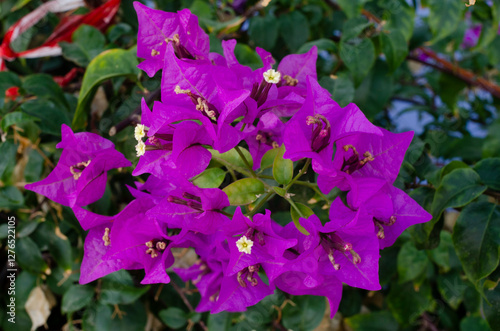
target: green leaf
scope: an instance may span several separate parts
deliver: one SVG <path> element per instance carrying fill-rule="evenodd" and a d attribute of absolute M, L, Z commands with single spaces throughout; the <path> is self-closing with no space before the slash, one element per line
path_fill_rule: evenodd
<path fill-rule="evenodd" d="M 263 170 L 273 166 L 276 156 L 279 152 L 280 151 L 278 148 L 274 148 L 272 149 L 267 151 L 262 158 L 260 166 L 261 170 Z"/>
<path fill-rule="evenodd" d="M 354 43 L 341 42 L 340 56 L 346 66 L 351 72 L 354 78 L 355 83 L 359 84 L 368 73 L 374 64 L 376 59 L 375 54 L 375 48 L 371 40 L 366 38 Z"/>
<path fill-rule="evenodd" d="M 21 85 L 21 81 L 18 76 L 14 73 L 13 72 L 3 71 L 4 72 L 0 72 L 0 108 L 3 108 L 5 99 L 5 94 L 6 90 L 12 87 L 20 87 Z"/>
<path fill-rule="evenodd" d="M 274 46 L 277 40 L 279 32 L 279 25 L 278 21 L 274 15 L 269 14 L 264 17 L 259 16 L 255 16 L 250 19 L 250 25 L 248 31 L 250 38 L 254 41 L 255 45 L 270 51 Z"/>
<path fill-rule="evenodd" d="M 379 60 L 376 63 L 374 68 L 363 81 L 356 91 L 354 101 L 367 117 L 371 118 L 378 114 L 383 109 L 384 109 L 393 93 L 393 75 L 389 73 L 387 64 Z"/>
<path fill-rule="evenodd" d="M 327 76 L 322 77 L 319 82 L 321 86 L 329 91 L 333 100 L 337 102 L 342 108 L 346 106 L 353 101 L 355 90 L 353 82 L 345 75 L 338 75 L 335 79 Z"/>
<path fill-rule="evenodd" d="M 395 30 L 400 31 L 404 36 L 406 41 L 409 41 L 413 34 L 414 26 L 415 22 L 414 21 L 415 11 L 413 7 L 409 6 L 406 2 L 402 1 L 396 2 L 388 2 L 384 1 L 378 3 L 387 9 L 384 14 L 384 20 L 388 22 L 385 28 L 392 31 Z"/>
<path fill-rule="evenodd" d="M 461 278 L 459 272 L 455 271 L 445 274 L 441 274 L 437 276 L 438 289 L 440 293 L 443 298 L 454 310 L 458 309 L 459 305 L 463 301 L 465 292 L 467 288 L 467 284 Z"/>
<path fill-rule="evenodd" d="M 398 323 L 389 311 L 381 311 L 379 312 L 374 312 L 366 314 L 359 314 L 345 319 L 345 321 L 349 327 L 353 330 L 360 331 L 397 331 L 399 327 Z"/>
<path fill-rule="evenodd" d="M 24 197 L 18 188 L 14 186 L 8 186 L 0 188 L 0 208 L 11 209 L 15 209 L 24 207 Z"/>
<path fill-rule="evenodd" d="M 210 314 L 208 318 L 207 326 L 208 330 L 228 330 L 231 324 L 231 313 L 227 312 L 220 312 L 222 313 L 214 314 Z"/>
<path fill-rule="evenodd" d="M 369 21 L 363 16 L 359 16 L 350 19 L 345 22 L 343 26 L 343 32 L 341 38 L 342 41 L 348 41 L 353 38 L 355 38 L 368 27 L 372 25 L 373 24 Z"/>
<path fill-rule="evenodd" d="M 193 179 L 193 183 L 197 186 L 201 188 L 216 188 L 220 186 L 224 180 L 226 173 L 225 171 L 219 168 L 211 168 L 206 170 L 202 173 Z"/>
<path fill-rule="evenodd" d="M 3 155 L 0 159 L 0 177 L 1 179 L 5 171 L 9 172 L 13 169 L 16 164 L 16 157 L 18 146 L 10 139 L 0 144 L 0 155 Z"/>
<path fill-rule="evenodd" d="M 102 279 L 101 293 L 100 300 L 102 303 L 111 304 L 129 304 L 135 301 L 149 290 L 149 286 L 143 286 L 139 287 L 135 286 L 131 277 L 128 272 L 124 270 L 121 270 L 108 275 Z"/>
<path fill-rule="evenodd" d="M 279 16 L 279 25 L 280 33 L 287 46 L 291 52 L 295 52 L 308 40 L 309 36 L 309 24 L 307 19 L 299 10 L 295 10 Z"/>
<path fill-rule="evenodd" d="M 329 39 L 322 38 L 320 39 L 308 42 L 304 44 L 295 52 L 299 54 L 308 52 L 313 46 L 315 46 L 320 50 L 326 50 L 332 52 L 337 52 L 337 45 L 333 41 Z"/>
<path fill-rule="evenodd" d="M 145 330 L 148 315 L 143 303 L 141 301 L 137 301 L 129 305 L 123 305 L 117 306 L 123 313 L 121 318 L 113 314 L 113 309 L 108 305 L 99 304 L 91 305 L 85 309 L 82 320 L 83 326 L 83 330 L 97 331 L 106 330 L 124 330 L 141 331 Z"/>
<path fill-rule="evenodd" d="M 293 298 L 294 306 L 288 304 L 283 310 L 282 320 L 284 328 L 299 331 L 306 331 L 315 329 L 321 322 L 325 313 L 326 305 L 326 300 L 322 297 L 305 295 L 301 296 L 297 296 Z"/>
<path fill-rule="evenodd" d="M 406 57 L 408 53 L 408 46 L 407 42 L 403 33 L 397 30 L 391 30 L 387 33 L 383 33 L 380 35 L 381 41 L 382 50 L 385 55 L 388 66 L 390 71 L 393 72 L 402 64 Z"/>
<path fill-rule="evenodd" d="M 439 266 L 441 272 L 449 272 L 452 268 L 461 267 L 461 265 L 455 252 L 455 249 L 453 245 L 451 233 L 444 231 L 440 231 L 440 242 L 438 247 L 434 249 L 430 250 L 430 258 L 435 264 Z"/>
<path fill-rule="evenodd" d="M 486 321 L 482 318 L 478 316 L 468 316 L 464 318 L 463 318 L 460 323 L 460 331 L 471 331 L 469 330 L 478 331 L 491 331 L 491 330 Z"/>
<path fill-rule="evenodd" d="M 479 176 L 475 171 L 469 168 L 454 169 L 451 173 L 444 176 L 439 186 L 436 191 L 434 199 L 431 208 L 431 214 L 433 215 L 433 219 L 429 222 L 424 224 L 423 226 L 427 233 L 430 234 L 432 229 L 439 219 L 444 209 L 449 208 L 462 207 L 469 203 L 481 195 L 486 190 L 486 186 L 482 185 L 481 184 Z"/>
<path fill-rule="evenodd" d="M 23 88 L 28 94 L 32 94 L 36 96 L 40 99 L 49 100 L 53 101 L 59 108 L 69 110 L 70 108 L 68 103 L 60 86 L 53 80 L 52 76 L 45 74 L 34 74 L 26 77 L 23 83 Z"/>
<path fill-rule="evenodd" d="M 170 307 L 159 312 L 159 316 L 164 323 L 171 328 L 176 329 L 177 329 L 181 328 L 187 324 L 187 322 L 186 313 L 182 310 L 178 308 L 174 307 Z"/>
<path fill-rule="evenodd" d="M 399 282 L 402 283 L 413 280 L 417 278 L 425 272 L 429 264 L 429 260 L 425 251 L 417 249 L 413 243 L 410 241 L 404 244 L 398 254 L 397 261 L 397 265 L 399 277 Z"/>
<path fill-rule="evenodd" d="M 363 4 L 369 0 L 339 0 L 337 1 L 336 1 L 343 11 L 344 11 L 348 18 L 351 18 L 356 16 L 360 14 Z"/>
<path fill-rule="evenodd" d="M 278 150 L 278 152 L 275 157 L 273 165 L 273 177 L 279 184 L 286 185 L 292 181 L 293 175 L 293 161 L 288 159 L 284 159 L 283 156 L 285 152 L 285 147 L 283 144 Z"/>
<path fill-rule="evenodd" d="M 63 294 L 62 300 L 61 309 L 63 313 L 68 313 L 72 312 L 77 311 L 85 307 L 91 303 L 94 293 L 94 288 L 89 285 L 75 285 L 70 287 L 68 291 Z"/>
<path fill-rule="evenodd" d="M 87 25 L 82 25 L 72 34 L 72 43 L 62 42 L 60 44 L 64 57 L 82 67 L 88 66 L 91 60 L 94 58 L 104 50 L 106 40 L 103 34 L 97 28 Z"/>
<path fill-rule="evenodd" d="M 21 123 L 29 121 L 39 121 L 39 118 L 32 116 L 20 111 L 16 111 L 7 114 L 2 118 L 0 126 L 3 131 L 6 132 L 10 126 L 14 125 L 15 124 Z"/>
<path fill-rule="evenodd" d="M 235 166 L 241 167 L 246 169 L 246 166 L 244 162 L 238 153 L 235 148 L 234 148 L 226 152 L 221 154 L 217 151 L 212 149 L 208 150 L 211 152 L 213 158 L 223 160 Z M 250 165 L 251 166 L 253 166 L 253 160 L 251 155 L 247 149 L 240 147 L 239 148 L 240 150 Z"/>
<path fill-rule="evenodd" d="M 489 290 L 485 292 L 486 297 L 487 301 L 482 298 L 481 307 L 482 312 L 486 318 L 486 320 L 493 331 L 497 331 L 500 330 L 500 286 L 497 285 L 494 289 Z"/>
<path fill-rule="evenodd" d="M 488 275 L 496 269 L 500 261 L 500 207 L 494 204 L 487 202 L 477 202 L 469 205 L 463 209 L 459 216 L 455 225 L 452 237 L 455 248 L 464 270 L 469 279 L 475 283 Z"/>
<path fill-rule="evenodd" d="M 309 235 L 309 233 L 305 228 L 304 229 L 300 223 L 300 216 L 296 209 L 292 206 L 290 212 L 293 221 L 297 229 L 301 232 L 306 235 Z M 303 204 L 296 202 L 295 203 L 295 204 L 298 210 L 299 209 L 301 214 L 306 218 L 314 214 L 314 213 L 311 208 Z"/>
<path fill-rule="evenodd" d="M 454 33 L 458 26 L 462 18 L 462 14 L 466 7 L 462 1 L 450 0 L 429 0 L 430 9 L 428 22 L 433 35 L 432 44 Z"/>
<path fill-rule="evenodd" d="M 38 99 L 36 100 L 32 100 L 25 102 L 21 105 L 21 109 L 28 114 L 40 120 L 39 124 L 40 128 L 44 133 L 51 134 L 55 136 L 61 136 L 61 127 L 63 123 L 68 125 L 71 123 L 67 113 L 54 103 L 50 101 L 42 100 Z"/>
<path fill-rule="evenodd" d="M 396 320 L 404 326 L 414 322 L 423 312 L 434 310 L 436 302 L 432 295 L 431 287 L 426 281 L 420 287 L 417 292 L 412 283 L 409 282 L 404 284 L 400 284 L 392 283 L 390 291 L 386 299 L 388 306 Z"/>
<path fill-rule="evenodd" d="M 92 99 L 97 88 L 103 81 L 116 77 L 128 76 L 134 79 L 139 73 L 139 69 L 137 68 L 138 62 L 137 58 L 135 54 L 135 49 L 126 50 L 120 49 L 111 49 L 100 54 L 90 62 L 83 78 L 82 85 L 79 96 L 77 108 L 73 119 L 72 124 L 74 130 L 82 129 L 86 126 L 86 121 L 88 106 Z"/>
<path fill-rule="evenodd" d="M 500 158 L 488 158 L 482 160 L 475 165 L 474 169 L 479 175 L 481 179 L 481 182 L 489 187 L 494 190 L 500 191 Z"/>
<path fill-rule="evenodd" d="M 228 196 L 230 204 L 234 206 L 244 205 L 249 204 L 256 200 L 258 196 L 264 193 L 265 189 L 264 184 L 260 180 L 253 178 L 244 178 L 232 183 L 223 189 L 223 190 Z"/>

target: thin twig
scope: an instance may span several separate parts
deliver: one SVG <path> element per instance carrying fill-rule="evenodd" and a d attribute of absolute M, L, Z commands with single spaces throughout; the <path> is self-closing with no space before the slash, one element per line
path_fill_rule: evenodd
<path fill-rule="evenodd" d="M 176 283 L 172 281 L 170 284 L 171 284 L 174 289 L 179 295 L 183 301 L 190 311 L 190 312 L 194 312 L 194 309 L 190 302 L 188 300 L 183 291 Z M 201 319 L 198 323 L 201 327 L 203 330 L 208 331 L 208 329 L 205 324 Z"/>

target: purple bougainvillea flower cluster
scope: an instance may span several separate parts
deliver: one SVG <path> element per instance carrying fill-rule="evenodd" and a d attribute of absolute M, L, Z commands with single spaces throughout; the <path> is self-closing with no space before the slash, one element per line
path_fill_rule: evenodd
<path fill-rule="evenodd" d="M 25 187 L 72 209 L 83 228 L 88 231 L 84 246 L 80 283 L 87 283 L 120 269 L 144 269 L 143 284 L 170 282 L 167 270 L 196 285 L 202 297 L 196 311 L 243 311 L 278 289 L 293 295 L 315 295 L 329 298 L 332 317 L 340 302 L 343 284 L 370 290 L 381 289 L 378 278 L 380 250 L 393 244 L 400 234 L 411 225 L 428 221 L 431 216 L 404 192 L 393 185 L 413 136 L 412 133 L 391 133 L 370 123 L 356 105 L 339 106 L 317 81 L 316 68 L 317 48 L 313 47 L 305 54 L 286 56 L 277 66 L 271 54 L 262 49 L 255 50 L 262 60 L 262 67 L 254 70 L 239 63 L 235 55 L 236 40 L 222 41 L 223 54 L 210 53 L 209 36 L 198 26 L 198 20 L 187 8 L 174 14 L 155 10 L 135 2 L 139 23 L 137 55 L 143 60 L 139 66 L 151 77 L 161 70 L 161 101 L 156 101 L 151 110 L 143 99 L 141 121 L 135 128 L 137 164 L 132 174 L 142 178 L 130 191 L 134 199 L 116 216 L 96 215 L 84 207 L 103 196 L 108 170 L 132 165 L 109 141 L 91 133 L 73 133 L 69 127 L 62 126 L 62 141 L 56 146 L 63 149 L 58 165 L 47 178 Z M 345 200 L 338 197 L 329 205 L 329 219 L 320 219 L 316 214 L 281 227 L 273 218 L 273 210 L 258 214 L 237 206 L 233 214 L 229 213 L 230 200 L 226 192 L 217 187 L 207 188 L 197 186 L 195 178 L 206 170 L 212 160 L 212 155 L 227 152 L 240 145 L 247 146 L 253 161 L 248 170 L 258 182 L 263 155 L 284 145 L 284 159 L 310 163 L 317 176 L 317 187 L 327 196 L 335 187 L 345 192 Z M 193 248 L 200 260 L 187 269 L 171 268 L 175 261 L 172 248 Z"/>

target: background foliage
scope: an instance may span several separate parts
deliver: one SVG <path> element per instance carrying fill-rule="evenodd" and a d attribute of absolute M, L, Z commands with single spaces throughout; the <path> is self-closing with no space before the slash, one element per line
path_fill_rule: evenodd
<path fill-rule="evenodd" d="M 200 314 L 192 311 L 199 298 L 193 288 L 174 276 L 172 286 L 137 286 L 143 276 L 122 270 L 85 286 L 77 285 L 85 235 L 71 211 L 24 189 L 24 184 L 45 178 L 61 154 L 55 147 L 60 138 L 60 127 L 63 123 L 110 138 L 130 160 L 135 160 L 133 130 L 134 111 L 144 95 L 153 101 L 160 77 L 149 78 L 137 69 L 135 50 L 137 22 L 131 1 L 123 1 L 113 24 L 103 33 L 91 26 L 81 26 L 73 35 L 72 42 L 61 43 L 63 56 L 38 59 L 20 59 L 7 63 L 9 71 L 0 73 L 0 217 L 1 259 L 7 260 L 7 217 L 17 217 L 17 321 L 14 330 L 29 330 L 33 325 L 29 314 L 46 309 L 51 315 L 34 326 L 51 329 L 120 330 L 200 329 L 219 330 L 346 330 L 500 330 L 500 137 L 499 100 L 500 38 L 499 34 L 500 0 L 480 0 L 468 8 L 463 0 L 279 0 L 265 1 L 145 0 L 145 4 L 171 12 L 187 7 L 200 18 L 200 24 L 210 33 L 213 52 L 221 52 L 220 39 L 237 38 L 236 54 L 242 64 L 259 67 L 256 45 L 270 51 L 278 61 L 287 54 L 306 52 L 313 44 L 319 47 L 318 78 L 341 106 L 354 101 L 372 122 L 393 131 L 412 130 L 416 132 L 396 185 L 406 190 L 434 216 L 430 223 L 413 226 L 391 247 L 383 250 L 380 265 L 381 291 L 373 292 L 346 287 L 339 312 L 333 321 L 325 317 L 327 301 L 314 296 L 288 297 L 278 292 L 243 313 Z M 124 185 L 135 182 L 129 170 L 112 172 L 104 197 L 90 207 L 101 214 L 115 214 L 131 199 Z M 0 2 L 0 35 L 4 35 L 9 26 L 41 4 L 40 0 L 7 0 Z M 51 13 L 11 45 L 18 51 L 40 44 L 50 33 L 60 19 Z M 6 320 L 7 287 L 6 264 L 2 263 L 0 323 L 5 330 L 13 327 Z M 297 200 L 320 214 L 323 204 L 312 190 L 295 191 Z M 76 77 L 62 88 L 52 78 L 66 75 L 72 68 L 78 68 Z M 195 259 L 190 251 L 178 251 L 176 266 L 187 265 Z M 225 171 L 211 170 L 207 180 L 224 184 Z M 6 90 L 18 86 L 20 95 L 4 98 Z M 291 218 L 287 207 L 277 206 L 282 218 Z M 35 298 L 41 307 L 32 306 Z"/>

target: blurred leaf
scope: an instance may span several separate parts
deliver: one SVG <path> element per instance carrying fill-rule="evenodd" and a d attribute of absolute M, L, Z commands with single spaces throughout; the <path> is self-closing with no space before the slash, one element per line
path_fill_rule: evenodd
<path fill-rule="evenodd" d="M 121 37 L 124 35 L 131 34 L 132 32 L 132 28 L 129 24 L 123 23 L 118 23 L 110 28 L 109 31 L 107 35 L 110 42 L 115 42 Z"/>
<path fill-rule="evenodd" d="M 393 92 L 393 77 L 388 70 L 387 64 L 381 61 L 377 61 L 374 68 L 363 81 L 356 91 L 354 101 L 368 118 L 372 118 L 373 117 L 386 107 L 387 103 L 388 103 Z"/>
<path fill-rule="evenodd" d="M 350 19 L 345 22 L 343 26 L 343 32 L 341 38 L 342 41 L 349 41 L 350 39 L 357 38 L 365 29 L 373 24 L 369 21 L 363 16 L 359 16 Z"/>
<path fill-rule="evenodd" d="M 226 173 L 225 171 L 219 168 L 211 168 L 206 170 L 202 173 L 194 178 L 192 182 L 197 186 L 201 188 L 216 188 L 220 186 L 224 180 Z"/>
<path fill-rule="evenodd" d="M 487 276 L 496 269 L 500 261 L 500 208 L 494 204 L 486 202 L 477 202 L 471 204 L 464 208 L 459 216 L 455 225 L 452 238 L 457 254 L 468 277 L 474 283 Z"/>
<path fill-rule="evenodd" d="M 399 282 L 402 283 L 413 280 L 419 277 L 426 270 L 429 263 L 429 260 L 425 251 L 418 250 L 413 243 L 410 241 L 404 244 L 401 249 L 398 255 L 397 259 L 397 263 L 399 278 Z"/>
<path fill-rule="evenodd" d="M 282 321 L 284 328 L 300 331 L 306 331 L 315 329 L 321 322 L 325 313 L 326 305 L 326 300 L 322 297 L 303 295 L 305 296 L 297 296 L 293 298 L 294 306 L 288 304 L 283 310 Z"/>
<path fill-rule="evenodd" d="M 430 250 L 430 257 L 433 262 L 440 267 L 443 272 L 449 272 L 453 268 L 458 267 L 462 267 L 455 252 L 455 249 L 453 245 L 452 238 L 450 233 L 446 231 L 441 231 L 440 236 L 440 242 L 438 247 L 434 249 Z"/>
<path fill-rule="evenodd" d="M 187 324 L 187 320 L 186 313 L 182 310 L 178 308 L 174 307 L 170 307 L 159 312 L 159 316 L 164 323 L 171 328 L 175 329 L 179 329 L 186 325 Z"/>
<path fill-rule="evenodd" d="M 280 33 L 287 46 L 291 52 L 295 52 L 308 40 L 309 36 L 309 24 L 306 17 L 299 11 L 295 10 L 288 13 L 280 15 L 278 20 L 279 24 Z"/>
<path fill-rule="evenodd" d="M 231 313 L 227 312 L 220 312 L 222 313 L 214 314 L 210 314 L 208 318 L 208 321 L 207 326 L 208 330 L 227 330 L 231 324 Z"/>
<path fill-rule="evenodd" d="M 363 4 L 369 0 L 338 0 L 337 2 L 338 4 L 349 18 L 351 18 L 357 16 L 361 11 Z"/>
<path fill-rule="evenodd" d="M 401 284 L 392 283 L 391 286 L 390 291 L 386 299 L 388 306 L 396 320 L 404 326 L 414 322 L 424 311 L 433 311 L 436 303 L 432 295 L 430 284 L 424 282 L 417 291 L 409 281 L 409 283 Z"/>
<path fill-rule="evenodd" d="M 500 158 L 486 158 L 477 163 L 474 167 L 474 169 L 479 175 L 481 179 L 481 182 L 489 187 L 494 190 L 500 191 Z"/>
<path fill-rule="evenodd" d="M 40 119 L 20 111 L 16 111 L 7 114 L 2 118 L 1 123 L 1 129 L 5 132 L 7 131 L 9 127 L 15 124 L 16 124 L 28 121 L 37 121 Z"/>
<path fill-rule="evenodd" d="M 375 54 L 375 47 L 370 39 L 362 39 L 361 41 L 354 43 L 341 42 L 340 56 L 346 66 L 350 71 L 354 78 L 355 83 L 358 85 L 368 73 L 374 64 L 376 59 Z"/>
<path fill-rule="evenodd" d="M 332 99 L 338 103 L 341 107 L 345 107 L 353 100 L 355 92 L 354 85 L 350 79 L 344 75 L 339 75 L 334 79 L 330 77 L 325 76 L 321 78 L 319 82 L 322 87 L 328 90 L 331 94 Z"/>
<path fill-rule="evenodd" d="M 20 87 L 21 85 L 21 81 L 19 78 L 15 73 L 6 71 L 2 71 L 1 73 L 0 71 L 0 108 L 3 108 L 5 100 L 5 94 L 6 90 L 10 88 L 15 86 Z"/>
<path fill-rule="evenodd" d="M 295 52 L 299 54 L 308 52 L 313 46 L 315 46 L 320 50 L 326 50 L 332 52 L 337 52 L 337 45 L 333 41 L 329 39 L 328 39 L 323 38 L 308 42 L 304 44 Z"/>
<path fill-rule="evenodd" d="M 350 317 L 345 319 L 345 321 L 349 327 L 356 331 L 389 331 L 393 330 L 395 331 L 399 330 L 398 323 L 394 318 L 390 312 L 386 311 L 382 311 L 380 312 L 374 312 L 366 314 L 361 314 Z"/>
<path fill-rule="evenodd" d="M 278 152 L 275 157 L 273 165 L 273 177 L 279 184 L 286 185 L 292 181 L 294 169 L 293 166 L 293 161 L 283 158 L 285 152 L 285 148 L 284 143 L 278 150 Z"/>
<path fill-rule="evenodd" d="M 487 303 L 483 298 L 482 300 L 481 309 L 490 327 L 494 331 L 500 330 L 500 286 L 497 285 L 495 288 L 484 292 L 488 301 Z"/>
<path fill-rule="evenodd" d="M 461 320 L 460 325 L 460 331 L 489 331 L 491 330 L 488 325 L 486 321 L 482 318 L 477 316 L 468 316 Z"/>
<path fill-rule="evenodd" d="M 466 8 L 463 2 L 454 0 L 429 0 L 430 8 L 428 23 L 434 36 L 432 42 L 434 43 L 452 34 L 458 26 L 462 17 L 462 13 Z"/>
<path fill-rule="evenodd" d="M 107 304 L 129 304 L 135 301 L 149 290 L 149 286 L 144 286 L 138 287 L 134 285 L 133 281 L 128 272 L 124 270 L 121 270 L 110 274 L 103 278 L 102 279 L 100 302 Z"/>
<path fill-rule="evenodd" d="M 263 170 L 273 166 L 276 156 L 279 152 L 280 151 L 278 148 L 274 148 L 272 149 L 267 151 L 264 155 L 261 160 L 261 164 L 260 166 L 261 170 Z"/>
<path fill-rule="evenodd" d="M 0 144 L 0 155 L 3 155 L 0 159 L 0 179 L 6 170 L 10 172 L 12 168 L 16 165 L 16 157 L 18 146 L 10 139 Z"/>
<path fill-rule="evenodd" d="M 230 163 L 231 164 L 246 169 L 246 166 L 244 162 L 236 150 L 236 149 L 233 148 L 227 152 L 223 153 L 222 154 L 215 150 L 211 149 L 209 150 L 211 153 L 213 158 L 218 159 L 220 159 Z M 239 148 L 240 150 L 250 165 L 251 166 L 253 166 L 253 159 L 251 155 L 247 149 L 240 147 Z"/>
<path fill-rule="evenodd" d="M 381 40 L 382 50 L 385 55 L 388 66 L 390 72 L 394 72 L 404 61 L 408 53 L 408 45 L 404 35 L 400 31 L 396 30 L 391 30 L 387 33 L 382 33 L 380 36 Z"/>
<path fill-rule="evenodd" d="M 234 182 L 224 188 L 223 190 L 228 196 L 230 204 L 234 206 L 244 205 L 249 204 L 256 200 L 258 195 L 263 194 L 265 190 L 264 184 L 260 180 L 253 178 L 245 178 Z"/>
<path fill-rule="evenodd" d="M 26 77 L 23 83 L 22 87 L 27 93 L 35 95 L 38 99 L 49 100 L 53 101 L 57 106 L 58 108 L 63 109 L 69 110 L 69 105 L 60 86 L 53 80 L 52 76 L 45 74 L 35 74 Z"/>
<path fill-rule="evenodd" d="M 306 235 L 309 235 L 309 233 L 300 223 L 300 216 L 298 212 L 292 206 L 290 210 L 291 217 L 297 229 L 301 232 Z M 314 214 L 314 213 L 311 208 L 303 204 L 296 202 L 295 203 L 296 207 L 300 210 L 301 214 L 306 218 Z"/>
<path fill-rule="evenodd" d="M 437 278 L 438 289 L 441 295 L 444 299 L 454 310 L 458 309 L 459 305 L 463 301 L 464 297 L 465 290 L 467 289 L 467 284 L 461 278 L 459 272 L 455 271 L 450 273 L 438 275 Z"/>
<path fill-rule="evenodd" d="M 0 208 L 13 209 L 20 208 L 24 206 L 24 197 L 18 188 L 13 186 L 0 187 Z"/>
<path fill-rule="evenodd" d="M 47 265 L 44 260 L 40 252 L 39 248 L 33 240 L 29 237 L 25 237 L 23 238 L 19 238 L 16 243 L 16 260 L 19 265 L 24 269 L 30 271 L 34 273 L 41 273 L 47 269 Z"/>
<path fill-rule="evenodd" d="M 91 303 L 94 293 L 94 288 L 89 285 L 75 285 L 70 287 L 68 291 L 63 294 L 62 300 L 61 309 L 63 313 L 65 313 L 77 311 L 85 307 Z"/>
<path fill-rule="evenodd" d="M 129 50 L 117 49 L 108 50 L 100 54 L 90 62 L 87 68 L 83 79 L 77 106 L 72 123 L 73 129 L 76 130 L 84 128 L 87 116 L 88 106 L 93 97 L 98 86 L 104 81 L 111 78 L 125 76 L 135 78 L 139 73 L 138 62 L 134 48 Z"/>
<path fill-rule="evenodd" d="M 384 14 L 384 20 L 388 22 L 385 28 L 392 31 L 396 30 L 402 33 L 406 41 L 409 41 L 412 36 L 414 28 L 414 19 L 415 13 L 414 8 L 409 5 L 403 1 L 393 2 L 383 1 L 378 3 L 387 9 Z"/>
<path fill-rule="evenodd" d="M 36 99 L 38 100 L 32 100 L 25 102 L 21 105 L 21 109 L 28 114 L 32 116 L 37 117 L 40 121 L 39 125 L 43 133 L 50 134 L 57 136 L 61 136 L 61 127 L 63 123 L 68 125 L 71 123 L 68 117 L 66 112 L 64 111 L 51 101 L 42 100 Z"/>
<path fill-rule="evenodd" d="M 255 16 L 250 19 L 250 25 L 248 31 L 250 38 L 254 41 L 256 46 L 258 46 L 267 50 L 271 50 L 274 46 L 277 40 L 279 31 L 279 25 L 278 21 L 274 15 L 269 14 L 264 17 L 259 16 Z"/>
<path fill-rule="evenodd" d="M 84 330 L 98 331 L 103 330 L 111 330 L 144 331 L 146 324 L 148 315 L 143 303 L 141 301 L 137 301 L 129 305 L 121 305 L 116 307 L 123 313 L 121 317 L 113 315 L 113 311 L 109 305 L 101 305 L 103 304 L 91 305 L 85 309 L 82 320 L 83 320 Z"/>
<path fill-rule="evenodd" d="M 362 306 L 363 297 L 359 289 L 348 286 L 344 286 L 342 292 L 342 296 L 339 307 L 339 312 L 345 317 L 349 317 L 360 313 Z M 349 324 L 349 322 L 345 321 Z"/>
<path fill-rule="evenodd" d="M 103 34 L 97 28 L 87 25 L 82 25 L 72 34 L 72 43 L 62 42 L 60 44 L 64 57 L 82 67 L 88 66 L 91 60 L 101 53 L 104 49 L 106 40 Z"/>

